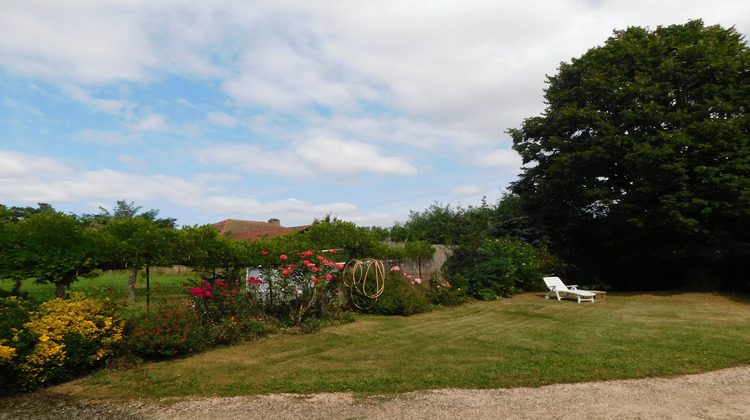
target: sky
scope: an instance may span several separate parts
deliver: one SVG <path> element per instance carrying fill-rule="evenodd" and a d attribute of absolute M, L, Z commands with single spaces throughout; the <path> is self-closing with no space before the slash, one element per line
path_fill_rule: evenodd
<path fill-rule="evenodd" d="M 497 202 L 523 166 L 506 131 L 543 112 L 546 75 L 554 75 L 560 65 L 604 43 L 614 30 L 635 26 L 655 28 L 699 19 L 750 35 L 750 0 L 546 0 L 510 1 L 272 0 L 146 0 L 0 0 L 0 203 L 10 207 L 48 203 L 58 210 L 79 215 L 113 208 L 119 199 L 177 220 L 178 225 L 202 225 L 228 219 L 265 221 L 277 217 L 284 226 L 305 225 L 328 215 L 364 226 L 391 226 L 436 203 L 465 207 Z"/>

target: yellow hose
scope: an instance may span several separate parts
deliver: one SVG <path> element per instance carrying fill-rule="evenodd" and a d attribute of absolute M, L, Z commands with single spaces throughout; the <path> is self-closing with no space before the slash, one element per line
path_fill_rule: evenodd
<path fill-rule="evenodd" d="M 346 282 L 349 278 L 345 276 L 344 285 L 365 298 L 371 299 L 372 305 L 365 307 L 360 306 L 354 299 L 354 293 L 352 293 L 352 302 L 358 309 L 369 309 L 373 307 L 383 292 L 385 287 L 385 269 L 382 261 L 374 259 L 356 260 L 350 260 L 345 269 L 349 269 L 351 273 L 350 283 Z M 368 281 L 372 281 L 369 276 L 371 270 L 373 270 L 375 285 L 374 293 L 367 293 L 367 287 Z"/>

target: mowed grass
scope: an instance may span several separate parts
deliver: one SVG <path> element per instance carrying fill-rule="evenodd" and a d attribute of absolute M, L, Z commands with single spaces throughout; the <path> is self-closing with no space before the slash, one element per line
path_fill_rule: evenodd
<path fill-rule="evenodd" d="M 185 295 L 186 290 L 182 285 L 188 279 L 196 278 L 196 274 L 188 269 L 164 268 L 159 267 L 151 269 L 149 284 L 150 283 L 151 298 L 156 300 L 172 298 Z M 70 286 L 70 292 L 80 292 L 108 296 L 115 298 L 125 298 L 128 274 L 124 269 L 114 271 L 107 271 L 95 278 L 80 278 Z M 28 293 L 30 297 L 39 300 L 46 300 L 53 299 L 55 294 L 55 286 L 51 284 L 39 284 L 30 279 L 23 282 L 21 291 Z M 136 303 L 145 304 L 146 300 L 146 279 L 141 270 L 136 283 Z M 10 280 L 0 281 L 0 288 L 9 291 L 14 286 Z"/>
<path fill-rule="evenodd" d="M 129 370 L 107 370 L 55 388 L 61 392 L 93 398 L 150 398 L 204 396 L 230 396 L 285 392 L 303 393 L 349 391 L 363 394 L 398 392 L 435 388 L 472 388 L 537 387 L 545 384 L 647 377 L 694 373 L 750 363 L 750 300 L 746 297 L 704 293 L 610 294 L 605 301 L 592 304 L 543 299 L 543 294 L 531 293 L 493 302 L 481 302 L 410 317 L 358 316 L 355 323 L 332 327 L 311 335 L 280 335 L 172 361 L 146 364 Z"/>

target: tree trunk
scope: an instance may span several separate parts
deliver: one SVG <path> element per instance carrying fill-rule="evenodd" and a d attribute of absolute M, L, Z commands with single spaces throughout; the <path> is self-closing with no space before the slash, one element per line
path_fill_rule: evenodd
<path fill-rule="evenodd" d="M 127 288 L 127 299 L 131 302 L 135 302 L 136 298 L 136 293 L 135 289 L 137 278 L 138 272 L 138 268 L 132 267 L 129 271 L 128 277 Z"/>
<path fill-rule="evenodd" d="M 65 288 L 66 286 L 62 284 L 58 284 L 56 285 L 55 296 L 57 298 L 64 299 L 65 297 Z"/>

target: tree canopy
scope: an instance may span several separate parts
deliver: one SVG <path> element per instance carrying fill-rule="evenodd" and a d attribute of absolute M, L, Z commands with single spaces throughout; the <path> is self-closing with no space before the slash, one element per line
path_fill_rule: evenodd
<path fill-rule="evenodd" d="M 750 114 L 750 49 L 736 29 L 705 25 L 699 20 L 652 30 L 636 27 L 616 31 L 604 44 L 567 63 L 562 63 L 557 74 L 549 77 L 545 97 L 547 106 L 542 115 L 526 119 L 520 128 L 509 130 L 526 166 L 513 188 L 528 216 L 550 236 L 559 255 L 593 277 L 606 281 L 619 281 L 620 286 L 664 288 L 693 283 L 714 284 L 722 279 L 731 281 L 750 252 Z"/>

